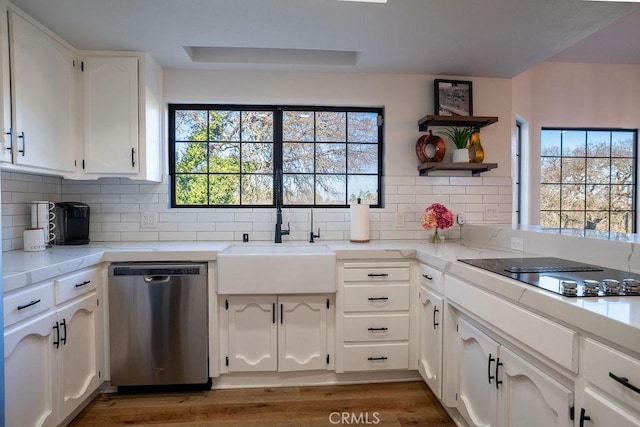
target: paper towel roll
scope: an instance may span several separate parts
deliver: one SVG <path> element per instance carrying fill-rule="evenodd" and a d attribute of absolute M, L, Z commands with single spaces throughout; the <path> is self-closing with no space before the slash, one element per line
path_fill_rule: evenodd
<path fill-rule="evenodd" d="M 360 203 L 360 199 L 358 199 L 358 204 L 350 205 L 350 242 L 369 242 L 370 237 L 369 226 L 369 205 L 363 204 Z"/>

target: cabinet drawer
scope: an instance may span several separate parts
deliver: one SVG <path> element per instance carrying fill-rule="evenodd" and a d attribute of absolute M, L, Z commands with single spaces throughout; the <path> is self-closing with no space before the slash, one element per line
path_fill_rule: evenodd
<path fill-rule="evenodd" d="M 344 371 L 372 371 L 383 370 L 408 369 L 408 343 L 395 343 L 391 344 L 359 345 L 344 345 Z"/>
<path fill-rule="evenodd" d="M 344 293 L 344 312 L 350 312 L 377 311 L 400 311 L 409 309 L 409 285 L 381 285 L 359 286 L 345 286 Z"/>
<path fill-rule="evenodd" d="M 56 288 L 56 304 L 60 304 L 95 289 L 100 279 L 99 275 L 101 270 L 97 268 L 90 269 L 64 276 L 61 277 L 55 280 Z"/>
<path fill-rule="evenodd" d="M 584 370 L 588 382 L 605 391 L 616 398 L 629 405 L 637 408 L 640 401 L 640 392 L 635 391 L 630 387 L 640 388 L 640 360 L 631 357 L 591 339 L 586 339 L 584 352 L 585 354 L 585 363 Z M 621 383 L 626 378 L 627 382 L 627 386 Z M 617 380 L 610 375 L 616 376 Z"/>
<path fill-rule="evenodd" d="M 403 340 L 408 340 L 409 332 L 409 314 L 395 314 L 393 315 L 381 314 L 379 315 L 348 315 L 344 317 L 344 340 L 354 342 L 392 340 L 400 341 Z"/>
<path fill-rule="evenodd" d="M 386 263 L 377 263 L 375 264 L 345 264 L 344 273 L 344 282 L 408 282 L 410 278 L 410 267 L 408 263 Z"/>
<path fill-rule="evenodd" d="M 443 278 L 443 274 L 441 271 L 429 266 L 425 264 L 420 264 L 420 278 L 421 284 L 434 290 L 442 294 L 444 293 Z"/>
<path fill-rule="evenodd" d="M 8 326 L 47 310 L 54 306 L 54 299 L 53 282 L 49 281 L 29 288 L 29 289 L 4 298 L 3 304 L 4 312 L 4 327 Z"/>

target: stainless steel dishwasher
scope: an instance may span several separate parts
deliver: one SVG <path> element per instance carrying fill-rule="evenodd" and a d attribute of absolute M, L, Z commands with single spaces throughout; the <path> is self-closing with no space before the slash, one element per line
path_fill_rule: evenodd
<path fill-rule="evenodd" d="M 113 263 L 109 268 L 109 313 L 111 380 L 112 386 L 139 386 L 205 384 L 209 381 L 208 369 L 207 296 L 207 264 L 181 263 Z"/>

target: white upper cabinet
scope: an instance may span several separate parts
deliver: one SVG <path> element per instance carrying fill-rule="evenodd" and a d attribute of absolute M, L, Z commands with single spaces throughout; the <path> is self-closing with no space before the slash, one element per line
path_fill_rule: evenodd
<path fill-rule="evenodd" d="M 5 132 L 11 132 L 9 139 L 12 163 L 46 173 L 69 175 L 75 171 L 74 156 L 75 115 L 74 64 L 75 53 L 73 49 L 35 23 L 11 10 L 8 15 L 10 54 L 10 93 L 11 123 L 8 130 L 5 122 Z"/>
<path fill-rule="evenodd" d="M 153 61 L 142 53 L 128 52 L 92 52 L 81 53 L 80 60 L 82 103 L 82 140 L 80 150 L 83 154 L 80 161 L 83 169 L 82 177 L 87 178 L 114 177 L 124 177 L 152 181 L 161 181 L 161 140 L 162 126 L 161 109 L 162 95 L 161 68 Z"/>
<path fill-rule="evenodd" d="M 138 148 L 138 57 L 86 57 L 81 60 L 84 114 L 83 120 L 84 152 L 83 166 L 85 174 L 109 174 L 136 175 L 138 170 L 136 159 Z"/>

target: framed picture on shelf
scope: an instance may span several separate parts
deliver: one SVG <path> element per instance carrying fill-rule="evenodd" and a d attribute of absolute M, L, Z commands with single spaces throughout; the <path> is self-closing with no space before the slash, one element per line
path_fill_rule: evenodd
<path fill-rule="evenodd" d="M 434 89 L 435 115 L 452 116 L 473 116 L 472 91 L 472 81 L 434 79 Z"/>

